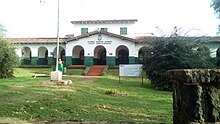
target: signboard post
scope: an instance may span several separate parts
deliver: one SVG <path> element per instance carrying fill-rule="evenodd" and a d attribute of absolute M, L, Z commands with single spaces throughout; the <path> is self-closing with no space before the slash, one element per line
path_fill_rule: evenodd
<path fill-rule="evenodd" d="M 133 76 L 140 77 L 141 75 L 142 79 L 142 87 L 143 85 L 143 65 L 141 64 L 120 64 L 119 67 L 119 84 L 120 82 L 120 77 L 125 76 Z"/>

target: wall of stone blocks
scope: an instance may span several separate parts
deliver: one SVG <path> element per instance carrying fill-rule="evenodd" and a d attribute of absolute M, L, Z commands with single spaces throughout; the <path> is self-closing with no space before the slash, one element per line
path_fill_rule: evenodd
<path fill-rule="evenodd" d="M 173 83 L 173 123 L 176 124 L 194 124 L 213 123 L 215 124 L 220 123 L 220 69 L 185 69 L 181 70 L 171 70 L 166 73 L 169 78 Z"/>

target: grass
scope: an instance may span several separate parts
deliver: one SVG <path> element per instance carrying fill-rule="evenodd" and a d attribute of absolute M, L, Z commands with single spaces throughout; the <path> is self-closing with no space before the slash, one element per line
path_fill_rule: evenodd
<path fill-rule="evenodd" d="M 39 84 L 43 81 L 49 80 L 49 77 L 43 77 L 33 78 L 32 75 L 38 73 L 49 73 L 51 69 L 40 69 L 34 68 L 30 69 L 26 68 L 16 68 L 15 78 L 4 79 L 0 79 L 0 118 L 17 118 L 22 120 L 26 120 L 30 122 L 49 121 L 63 121 L 67 120 L 84 121 L 104 121 L 117 123 L 121 122 L 150 123 L 172 123 L 172 92 L 157 91 L 152 89 L 149 80 L 145 79 L 144 82 L 144 86 L 141 86 L 141 79 L 137 77 L 125 77 L 121 78 L 121 83 L 118 82 L 118 70 L 114 69 L 108 70 L 107 75 L 99 78 L 88 78 L 81 76 L 82 70 L 78 69 L 68 70 L 72 75 L 63 78 L 66 79 L 71 79 L 74 83 L 68 86 L 45 85 Z"/>

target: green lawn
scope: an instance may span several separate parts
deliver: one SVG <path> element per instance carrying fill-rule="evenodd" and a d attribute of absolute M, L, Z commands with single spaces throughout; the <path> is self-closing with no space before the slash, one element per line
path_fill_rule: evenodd
<path fill-rule="evenodd" d="M 118 82 L 118 70 L 116 69 L 108 70 L 107 75 L 99 78 L 88 78 L 81 76 L 82 70 L 79 69 L 67 70 L 72 74 L 62 79 L 71 79 L 74 83 L 68 86 L 44 85 L 40 82 L 49 80 L 49 77 L 41 77 L 33 78 L 32 75 L 38 73 L 49 73 L 51 69 L 45 68 L 41 69 L 34 68 L 30 69 L 26 68 L 17 68 L 15 71 L 15 77 L 7 79 L 0 79 L 0 118 L 14 118 L 22 120 L 27 120 L 28 122 L 47 121 L 60 121 L 64 120 L 83 121 L 101 121 L 118 123 L 119 122 L 133 122 L 156 123 L 172 123 L 172 92 L 156 91 L 151 88 L 150 83 L 146 78 L 144 81 L 144 86 L 141 86 L 141 79 L 137 77 L 125 77 L 121 78 L 121 83 Z"/>

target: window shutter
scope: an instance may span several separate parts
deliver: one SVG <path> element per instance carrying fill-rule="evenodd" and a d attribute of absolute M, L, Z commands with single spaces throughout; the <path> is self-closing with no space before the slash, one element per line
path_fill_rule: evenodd
<path fill-rule="evenodd" d="M 120 30 L 120 35 L 127 35 L 127 27 L 121 27 Z"/>
<path fill-rule="evenodd" d="M 102 31 L 106 31 L 107 33 L 107 28 L 101 28 Z"/>
<path fill-rule="evenodd" d="M 81 35 L 89 33 L 88 32 L 88 28 L 81 28 Z"/>

